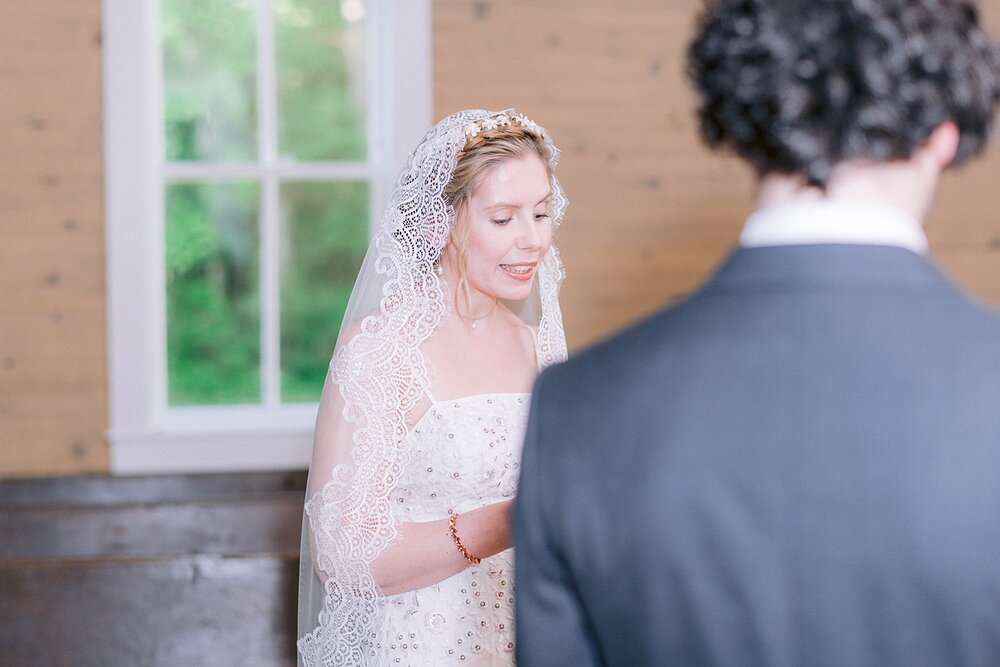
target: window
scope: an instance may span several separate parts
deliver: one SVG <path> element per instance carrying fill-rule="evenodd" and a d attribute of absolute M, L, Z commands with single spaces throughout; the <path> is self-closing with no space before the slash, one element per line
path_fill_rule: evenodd
<path fill-rule="evenodd" d="M 367 244 L 368 229 L 408 151 L 430 123 L 430 0 L 111 0 L 104 3 L 110 410 L 111 469 L 117 473 L 287 468 L 307 464 L 315 405 L 344 307 Z"/>

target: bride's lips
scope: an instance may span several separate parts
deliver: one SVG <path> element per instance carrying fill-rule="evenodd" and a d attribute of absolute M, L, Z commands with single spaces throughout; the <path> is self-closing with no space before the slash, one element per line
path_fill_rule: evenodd
<path fill-rule="evenodd" d="M 516 280 L 523 281 L 531 280 L 534 274 L 538 262 L 525 262 L 521 263 L 517 263 L 501 264 L 500 267 L 507 275 Z"/>

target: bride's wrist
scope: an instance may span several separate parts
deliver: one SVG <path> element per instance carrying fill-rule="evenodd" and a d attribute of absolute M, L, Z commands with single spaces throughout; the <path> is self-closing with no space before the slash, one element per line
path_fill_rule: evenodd
<path fill-rule="evenodd" d="M 470 565 L 477 565 L 481 562 L 481 558 L 473 553 L 466 545 L 459 534 L 458 525 L 458 521 L 461 515 L 458 513 L 452 513 L 449 518 L 449 532 L 451 539 L 457 550 L 461 555 Z"/>

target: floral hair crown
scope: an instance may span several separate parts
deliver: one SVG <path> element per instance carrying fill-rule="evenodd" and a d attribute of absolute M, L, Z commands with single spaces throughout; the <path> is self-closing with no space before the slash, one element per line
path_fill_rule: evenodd
<path fill-rule="evenodd" d="M 503 126 L 519 125 L 538 137 L 542 137 L 542 132 L 540 127 L 536 123 L 520 113 L 512 113 L 508 111 L 504 111 L 490 116 L 469 122 L 464 128 L 464 133 L 468 141 L 482 132 L 488 130 L 493 130 Z"/>

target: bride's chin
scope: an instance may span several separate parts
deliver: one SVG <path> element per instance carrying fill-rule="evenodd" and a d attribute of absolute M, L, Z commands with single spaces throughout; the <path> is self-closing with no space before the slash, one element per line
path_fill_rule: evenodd
<path fill-rule="evenodd" d="M 482 301 L 491 303 L 499 299 L 501 301 L 515 303 L 523 301 L 529 297 L 531 293 L 534 280 L 527 283 L 515 285 L 492 285 L 493 289 L 489 289 L 484 286 L 480 288 L 473 287 L 477 295 Z"/>
<path fill-rule="evenodd" d="M 524 301 L 530 296 L 534 282 L 535 281 L 530 281 L 530 282 L 517 286 L 517 288 L 503 291 L 504 292 L 497 295 L 502 300 L 516 303 Z"/>

